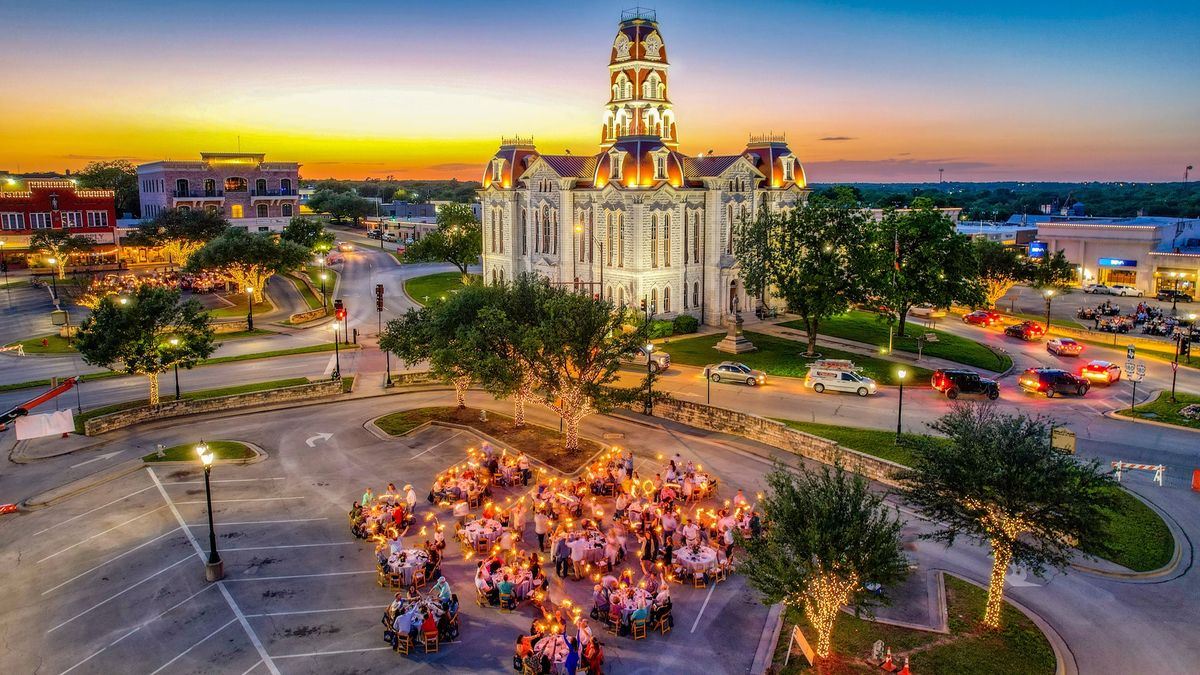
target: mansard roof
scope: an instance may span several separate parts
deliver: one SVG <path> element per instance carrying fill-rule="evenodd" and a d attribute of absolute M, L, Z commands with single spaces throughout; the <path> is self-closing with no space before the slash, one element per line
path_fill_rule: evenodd
<path fill-rule="evenodd" d="M 721 175 L 742 157 L 741 155 L 711 155 L 702 157 L 689 157 L 684 159 L 684 173 L 688 178 L 713 177 Z"/>

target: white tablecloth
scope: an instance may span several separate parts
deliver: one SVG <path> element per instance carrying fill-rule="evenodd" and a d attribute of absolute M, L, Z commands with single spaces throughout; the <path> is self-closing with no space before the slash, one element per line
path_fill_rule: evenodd
<path fill-rule="evenodd" d="M 699 572 L 708 572 L 715 568 L 717 563 L 717 551 L 711 547 L 701 546 L 697 552 L 693 552 L 692 548 L 688 547 L 675 551 L 674 556 L 684 569 L 692 573 Z"/>
<path fill-rule="evenodd" d="M 475 520 L 468 523 L 463 527 L 468 540 L 474 543 L 482 539 L 486 540 L 489 544 L 494 543 L 501 534 L 503 529 L 501 525 L 497 520 L 491 519 L 485 520 Z"/>
<path fill-rule="evenodd" d="M 402 576 L 404 585 L 412 584 L 413 572 L 420 567 L 422 570 L 429 560 L 427 552 L 421 549 L 405 549 L 403 552 L 406 560 L 402 563 L 399 562 L 399 556 L 392 556 L 389 561 L 389 565 L 395 572 L 399 572 Z"/>

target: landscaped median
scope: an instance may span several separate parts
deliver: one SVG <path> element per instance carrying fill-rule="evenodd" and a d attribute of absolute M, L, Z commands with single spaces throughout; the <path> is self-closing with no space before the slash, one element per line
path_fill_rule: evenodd
<path fill-rule="evenodd" d="M 404 291 L 414 302 L 423 305 L 433 300 L 439 299 L 456 290 L 463 288 L 462 276 L 458 271 L 431 274 L 410 278 L 404 282 Z M 478 275 L 471 275 L 472 279 L 478 281 Z"/>
<path fill-rule="evenodd" d="M 208 441 L 204 443 L 213 454 L 216 461 L 225 460 L 247 460 L 256 457 L 257 453 L 245 444 L 237 441 Z M 188 443 L 165 448 L 161 458 L 156 451 L 143 456 L 142 460 L 148 463 L 171 462 L 199 462 L 196 450 L 197 443 Z"/>
<path fill-rule="evenodd" d="M 983 630 L 972 618 L 982 615 L 987 596 L 985 590 L 951 575 L 943 573 L 949 634 L 920 630 L 881 623 L 844 614 L 834 623 L 833 644 L 838 647 L 832 664 L 823 664 L 825 673 L 880 673 L 879 663 L 870 661 L 874 641 L 881 640 L 891 649 L 897 667 L 902 666 L 904 656 L 911 654 L 913 672 L 929 675 L 955 675 L 969 673 L 973 675 L 1049 675 L 1056 672 L 1056 658 L 1050 643 L 1031 619 L 1007 602 L 1002 610 L 1002 628 L 998 631 Z M 815 643 L 815 635 L 799 608 L 788 608 L 784 616 L 785 631 L 781 634 L 775 656 L 775 672 L 784 675 L 814 671 L 798 653 L 792 654 L 787 667 L 783 667 L 791 626 L 797 625 L 810 642 Z"/>
<path fill-rule="evenodd" d="M 893 350 L 916 354 L 918 350 L 917 336 L 932 333 L 938 340 L 926 342 L 919 352 L 923 355 L 957 362 L 968 366 L 1002 373 L 1012 367 L 1012 360 L 1008 355 L 998 352 L 979 342 L 943 331 L 922 326 L 910 319 L 906 324 L 906 336 L 892 336 L 891 345 Z M 887 349 L 889 342 L 888 324 L 875 313 L 858 310 L 853 310 L 845 314 L 824 320 L 820 323 L 818 331 L 822 335 L 858 342 L 881 349 Z M 802 331 L 804 327 L 801 321 L 790 321 L 779 325 Z"/>
<path fill-rule="evenodd" d="M 712 334 L 678 340 L 673 339 L 661 347 L 670 354 L 673 363 L 701 367 L 727 360 L 742 362 L 752 368 L 762 370 L 770 375 L 803 378 L 807 372 L 811 363 L 802 356 L 807 345 L 798 341 L 755 332 L 746 331 L 744 335 L 757 347 L 756 351 L 735 355 L 716 351 L 713 347 L 724 338 L 724 334 Z M 821 345 L 817 346 L 824 359 L 849 359 L 863 369 L 862 374 L 875 380 L 881 384 L 893 385 L 898 384 L 897 372 L 901 369 L 907 370 L 906 384 L 927 383 L 932 374 L 930 370 L 914 366 L 856 354 Z"/>
<path fill-rule="evenodd" d="M 1122 488 L 1113 487 L 1119 505 L 1111 513 L 1107 529 L 1108 545 L 1114 550 L 1109 560 L 1136 572 L 1146 572 L 1158 569 L 1169 563 L 1174 553 L 1175 543 L 1168 526 L 1154 510 Z M 778 420 L 792 428 L 835 441 L 847 448 L 906 466 L 911 465 L 911 453 L 903 444 L 896 446 L 894 432 L 819 424 L 789 420 Z M 1092 556 L 1097 553 L 1084 548 L 1083 552 Z M 904 435 L 910 439 L 916 435 Z"/>
<path fill-rule="evenodd" d="M 1176 403 L 1170 402 L 1171 394 L 1167 391 L 1161 391 L 1153 401 L 1148 401 L 1140 404 L 1132 411 L 1127 407 L 1114 412 L 1121 416 L 1200 430 L 1200 396 L 1190 394 L 1176 393 Z"/>
<path fill-rule="evenodd" d="M 439 422 L 468 427 L 521 451 L 561 472 L 570 474 L 586 464 L 592 456 L 604 450 L 605 446 L 586 439 L 580 438 L 580 451 L 575 453 L 565 453 L 563 437 L 557 431 L 528 422 L 523 427 L 516 427 L 513 423 L 513 418 L 487 410 L 485 421 L 480 409 L 447 406 L 419 408 L 395 412 L 375 419 L 374 424 L 380 431 L 393 436 L 404 435 L 425 424 Z"/>

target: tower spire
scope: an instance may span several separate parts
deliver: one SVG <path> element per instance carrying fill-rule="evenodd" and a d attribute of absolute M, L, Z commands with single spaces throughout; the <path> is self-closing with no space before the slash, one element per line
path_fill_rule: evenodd
<path fill-rule="evenodd" d="M 651 136 L 661 139 L 663 144 L 673 149 L 677 146 L 676 118 L 668 94 L 668 58 L 654 10 L 637 7 L 622 12 L 616 36 L 612 46 L 609 65 L 610 85 L 609 97 L 604 109 L 604 120 L 601 132 L 601 147 L 610 148 L 619 138 L 631 136 Z"/>

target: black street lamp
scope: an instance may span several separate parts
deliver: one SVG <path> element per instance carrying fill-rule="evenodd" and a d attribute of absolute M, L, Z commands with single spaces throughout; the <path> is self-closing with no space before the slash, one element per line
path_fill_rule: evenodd
<path fill-rule="evenodd" d="M 253 303 L 254 287 L 247 286 L 245 289 L 248 299 L 248 313 L 247 315 L 248 331 L 254 331 L 253 322 Z"/>
<path fill-rule="evenodd" d="M 174 364 L 173 363 L 175 380 L 175 400 L 179 401 L 181 397 L 177 357 Z M 173 349 L 178 347 L 180 342 L 179 338 L 175 337 L 169 338 L 169 343 Z M 178 357 L 174 353 L 173 356 Z"/>
<path fill-rule="evenodd" d="M 335 364 L 334 379 L 340 378 L 340 361 L 339 344 L 338 346 L 339 339 L 337 321 L 335 320 L 331 326 L 333 331 L 334 339 L 333 341 L 335 349 Z"/>
<path fill-rule="evenodd" d="M 652 356 L 654 349 L 653 343 L 648 343 L 644 348 L 647 360 L 647 397 L 645 407 L 645 413 L 649 416 L 653 416 L 652 381 L 654 370 L 654 362 Z"/>
<path fill-rule="evenodd" d="M 1051 301 L 1054 294 L 1054 289 L 1047 289 L 1043 291 L 1046 304 L 1046 313 L 1045 327 L 1048 332 L 1050 326 L 1050 320 Z"/>
<path fill-rule="evenodd" d="M 55 268 L 58 260 L 54 257 L 48 257 L 47 262 L 51 265 L 52 287 L 53 300 L 57 306 L 59 297 L 57 289 L 57 271 Z"/>
<path fill-rule="evenodd" d="M 223 576 L 223 563 L 217 551 L 211 496 L 210 475 L 214 454 L 202 440 L 195 449 L 204 467 L 206 497 L 209 526 L 209 556 L 206 565 L 206 579 L 211 582 L 220 580 Z"/>
<path fill-rule="evenodd" d="M 321 284 L 321 290 L 324 310 L 328 311 L 328 299 L 326 289 L 327 272 L 323 271 L 319 273 L 319 277 Z"/>
<path fill-rule="evenodd" d="M 902 418 L 903 400 L 904 382 L 908 372 L 904 369 L 898 369 L 897 374 L 899 382 L 899 394 L 897 414 L 896 441 L 897 446 L 901 440 L 902 428 L 901 430 Z"/>

